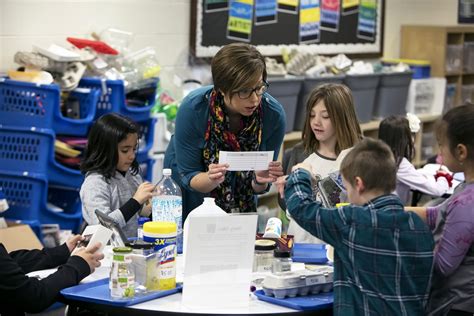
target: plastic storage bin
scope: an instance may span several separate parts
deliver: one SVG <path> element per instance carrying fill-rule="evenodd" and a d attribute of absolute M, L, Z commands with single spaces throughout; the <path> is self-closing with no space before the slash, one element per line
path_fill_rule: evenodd
<path fill-rule="evenodd" d="M 148 154 L 153 146 L 154 134 L 155 125 L 156 121 L 155 119 L 150 119 L 143 122 L 137 122 L 140 127 L 140 138 L 138 151 L 137 156 L 137 160 L 142 161 L 148 159 Z"/>
<path fill-rule="evenodd" d="M 303 83 L 302 90 L 300 94 L 296 111 L 294 126 L 294 130 L 301 131 L 303 130 L 306 117 L 306 103 L 310 94 L 313 89 L 322 84 L 329 83 L 342 83 L 345 76 L 326 76 L 328 77 L 305 78 Z"/>
<path fill-rule="evenodd" d="M 303 81 L 303 77 L 294 77 L 292 78 L 268 78 L 269 84 L 270 84 L 268 92 L 276 99 L 281 103 L 285 111 L 286 115 L 286 132 L 294 131 L 294 124 L 298 100 L 302 85 Z"/>
<path fill-rule="evenodd" d="M 9 205 L 9 209 L 3 214 L 7 218 L 18 219 L 24 221 L 31 221 L 38 220 L 42 224 L 56 223 L 60 225 L 61 229 L 71 229 L 76 233 L 82 220 L 82 214 L 78 191 L 67 189 L 52 189 L 48 193 L 48 182 L 43 174 L 35 173 L 25 173 L 9 171 L 2 171 L 0 174 L 0 186 L 2 187 Z M 55 204 L 63 208 L 62 213 L 48 207 L 47 202 L 48 194 L 55 194 L 49 198 L 54 199 Z"/>
<path fill-rule="evenodd" d="M 398 73 L 385 73 L 381 74 L 380 84 L 377 93 L 376 104 L 373 117 L 376 119 L 382 119 L 390 115 L 405 115 L 409 88 L 412 77 L 412 72 L 402 72 Z"/>
<path fill-rule="evenodd" d="M 47 85 L 39 85 L 32 83 L 17 81 L 4 78 L 0 78 L 0 124 L 14 124 L 18 126 L 45 128 L 52 129 L 58 134 L 82 136 L 86 135 L 96 113 L 95 108 L 100 94 L 96 91 L 91 91 L 88 93 L 81 93 L 72 91 L 70 95 L 78 99 L 80 118 L 74 119 L 63 116 L 60 110 L 60 91 L 59 86 L 55 84 Z"/>
<path fill-rule="evenodd" d="M 148 101 L 142 106 L 128 106 L 126 101 L 124 84 L 122 80 L 109 80 L 97 78 L 82 78 L 79 84 L 80 87 L 85 87 L 94 89 L 100 91 L 100 98 L 97 104 L 96 113 L 96 118 L 97 118 L 108 112 L 117 112 L 127 116 L 136 121 L 143 121 L 150 118 L 150 110 L 153 106 L 155 101 L 155 94 L 151 95 Z M 155 78 L 155 89 L 158 82 L 159 78 Z"/>
<path fill-rule="evenodd" d="M 144 181 L 148 181 L 154 183 L 153 180 L 153 168 L 155 161 L 156 160 L 150 159 L 144 159 L 146 160 L 139 161 L 140 170 L 140 174 L 142 177 Z"/>
<path fill-rule="evenodd" d="M 380 80 L 380 74 L 362 74 L 358 75 L 348 75 L 344 78 L 344 82 L 351 90 L 353 95 L 355 108 L 358 119 L 360 123 L 364 123 L 372 120 L 372 116 L 374 109 L 375 105 L 375 101 L 377 90 Z"/>
<path fill-rule="evenodd" d="M 47 176 L 50 183 L 71 187 L 80 187 L 83 181 L 83 176 L 79 171 L 63 166 L 56 161 L 54 155 L 54 149 L 55 135 L 50 129 L 42 129 L 19 127 L 0 126 L 0 169 L 5 170 L 23 172 L 30 172 L 41 173 Z"/>
<path fill-rule="evenodd" d="M 460 72 L 462 68 L 463 46 L 464 45 L 448 45 L 447 48 L 446 54 L 445 69 L 447 73 L 456 73 Z"/>
<path fill-rule="evenodd" d="M 430 62 L 426 60 L 406 59 L 383 59 L 382 62 L 385 65 L 395 65 L 399 63 L 404 63 L 408 65 L 413 73 L 413 79 L 421 79 L 428 78 L 430 77 L 431 69 Z"/>
<path fill-rule="evenodd" d="M 464 45 L 463 69 L 465 72 L 474 73 L 474 42 L 465 42 Z"/>

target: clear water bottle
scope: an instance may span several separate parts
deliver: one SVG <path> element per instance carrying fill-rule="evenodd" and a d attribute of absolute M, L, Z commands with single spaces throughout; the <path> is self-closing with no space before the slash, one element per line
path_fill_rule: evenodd
<path fill-rule="evenodd" d="M 177 226 L 177 249 L 178 253 L 182 253 L 183 241 L 182 216 L 182 198 L 181 191 L 178 185 L 172 180 L 171 176 L 172 172 L 171 169 L 163 169 L 163 177 L 158 183 L 153 193 L 152 202 L 152 220 L 160 222 L 175 222 Z"/>

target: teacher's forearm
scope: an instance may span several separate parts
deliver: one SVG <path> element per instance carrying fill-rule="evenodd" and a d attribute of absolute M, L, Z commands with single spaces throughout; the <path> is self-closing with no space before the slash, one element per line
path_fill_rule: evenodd
<path fill-rule="evenodd" d="M 208 193 L 215 189 L 218 185 L 219 184 L 214 181 L 212 181 L 209 177 L 207 172 L 202 172 L 196 175 L 191 179 L 190 186 L 195 190 L 202 193 Z"/>

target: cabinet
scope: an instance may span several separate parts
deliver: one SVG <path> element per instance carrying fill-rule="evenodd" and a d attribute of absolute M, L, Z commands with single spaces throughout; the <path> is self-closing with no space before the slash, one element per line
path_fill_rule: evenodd
<path fill-rule="evenodd" d="M 405 59 L 417 59 L 428 60 L 431 64 L 431 76 L 436 77 L 446 77 L 447 81 L 447 89 L 446 108 L 461 104 L 469 100 L 474 101 L 474 26 L 433 26 L 411 25 L 404 25 L 401 29 L 401 36 L 400 57 Z"/>

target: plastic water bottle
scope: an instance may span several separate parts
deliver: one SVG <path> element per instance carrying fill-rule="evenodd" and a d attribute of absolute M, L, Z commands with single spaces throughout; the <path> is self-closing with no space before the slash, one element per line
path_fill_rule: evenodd
<path fill-rule="evenodd" d="M 172 172 L 171 169 L 163 169 L 163 177 L 158 183 L 153 193 L 152 204 L 152 220 L 159 222 L 175 222 L 177 226 L 177 247 L 178 253 L 182 253 L 183 241 L 182 216 L 182 198 L 181 191 L 178 185 L 172 180 L 171 176 Z"/>

